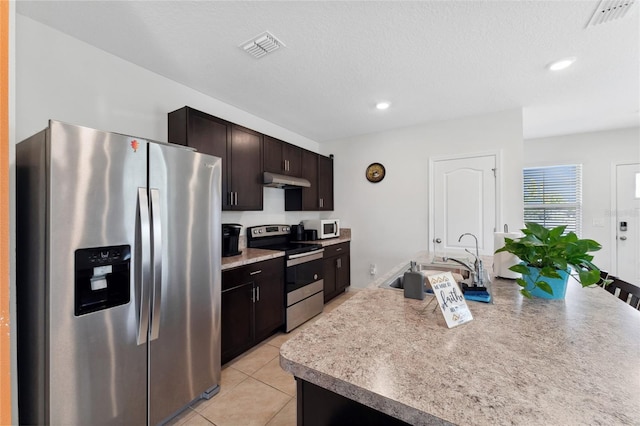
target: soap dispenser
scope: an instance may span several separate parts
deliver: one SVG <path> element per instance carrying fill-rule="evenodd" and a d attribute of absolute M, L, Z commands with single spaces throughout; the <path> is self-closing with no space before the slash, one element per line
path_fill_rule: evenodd
<path fill-rule="evenodd" d="M 424 287 L 424 282 L 425 278 L 423 274 L 417 271 L 416 262 L 412 261 L 411 264 L 410 270 L 404 273 L 403 281 L 404 295 L 405 298 L 410 298 L 414 299 L 423 300 L 425 296 Z"/>

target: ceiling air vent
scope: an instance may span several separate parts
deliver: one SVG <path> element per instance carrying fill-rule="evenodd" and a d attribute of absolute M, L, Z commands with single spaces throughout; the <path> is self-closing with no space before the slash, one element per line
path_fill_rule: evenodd
<path fill-rule="evenodd" d="M 628 11 L 636 2 L 636 0 L 601 0 L 601 1 L 586 27 L 593 26 L 614 20 L 622 18 L 626 15 Z"/>
<path fill-rule="evenodd" d="M 259 58 L 282 47 L 287 47 L 276 37 L 267 31 L 259 35 L 250 40 L 245 42 L 240 45 L 246 52 L 257 58 Z"/>

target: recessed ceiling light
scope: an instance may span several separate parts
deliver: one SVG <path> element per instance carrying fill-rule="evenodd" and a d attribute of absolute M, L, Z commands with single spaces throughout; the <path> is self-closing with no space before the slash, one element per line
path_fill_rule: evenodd
<path fill-rule="evenodd" d="M 552 71 L 557 71 L 565 69 L 572 65 L 576 60 L 576 57 L 569 57 L 554 62 L 548 65 L 548 69 Z"/>
<path fill-rule="evenodd" d="M 388 108 L 389 108 L 390 104 L 389 102 L 380 102 L 376 104 L 376 108 L 380 110 L 384 110 Z"/>

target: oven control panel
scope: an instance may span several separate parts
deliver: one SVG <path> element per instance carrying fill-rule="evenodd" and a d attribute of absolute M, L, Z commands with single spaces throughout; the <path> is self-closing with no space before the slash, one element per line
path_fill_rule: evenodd
<path fill-rule="evenodd" d="M 289 225 L 265 225 L 252 227 L 247 228 L 247 234 L 249 238 L 259 238 L 286 235 L 290 233 L 291 229 Z"/>

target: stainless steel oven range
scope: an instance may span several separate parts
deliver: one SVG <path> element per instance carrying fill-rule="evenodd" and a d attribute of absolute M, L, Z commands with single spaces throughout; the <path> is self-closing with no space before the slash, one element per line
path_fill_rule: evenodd
<path fill-rule="evenodd" d="M 291 242 L 290 225 L 261 225 L 247 228 L 247 247 L 284 251 L 286 260 L 285 275 L 286 296 L 284 301 L 286 308 L 286 333 L 322 312 L 324 304 L 323 279 L 323 254 L 324 250 L 321 245 Z"/>

